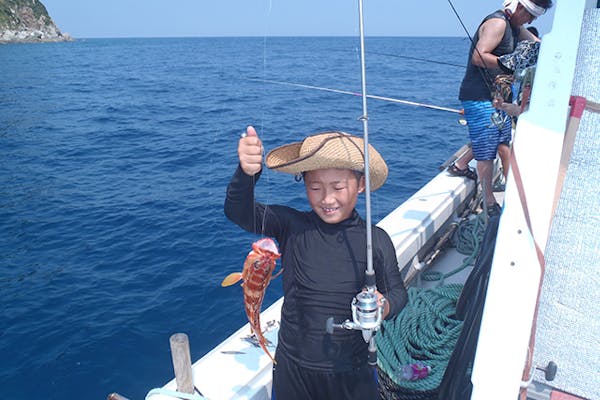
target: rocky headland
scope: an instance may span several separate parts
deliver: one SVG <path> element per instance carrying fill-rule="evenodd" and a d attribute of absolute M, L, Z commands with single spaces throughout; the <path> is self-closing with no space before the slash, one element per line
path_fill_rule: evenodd
<path fill-rule="evenodd" d="M 46 7 L 38 0 L 0 0 L 0 44 L 5 43 L 59 42 L 66 41 L 73 41 L 72 37 L 68 34 L 60 31 L 48 13 Z"/>

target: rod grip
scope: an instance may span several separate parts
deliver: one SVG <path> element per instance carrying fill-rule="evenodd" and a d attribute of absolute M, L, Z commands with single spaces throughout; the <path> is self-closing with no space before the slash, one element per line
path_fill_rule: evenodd
<path fill-rule="evenodd" d="M 376 366 L 377 364 L 377 352 L 376 350 L 374 351 L 369 350 L 368 355 L 368 364 L 371 366 Z"/>
<path fill-rule="evenodd" d="M 377 348 L 375 338 L 375 336 L 372 336 L 369 341 L 368 350 L 368 364 L 372 366 L 376 366 L 377 364 Z"/>
<path fill-rule="evenodd" d="M 376 278 L 374 273 L 372 274 L 367 273 L 366 276 L 366 286 L 369 287 L 376 286 Z"/>

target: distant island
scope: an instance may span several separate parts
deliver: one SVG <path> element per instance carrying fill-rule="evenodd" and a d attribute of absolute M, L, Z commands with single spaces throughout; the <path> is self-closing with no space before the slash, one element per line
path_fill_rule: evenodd
<path fill-rule="evenodd" d="M 60 31 L 48 13 L 46 7 L 38 0 L 0 0 L 0 44 L 5 43 L 59 42 L 66 41 L 73 41 L 72 37 L 68 34 Z"/>

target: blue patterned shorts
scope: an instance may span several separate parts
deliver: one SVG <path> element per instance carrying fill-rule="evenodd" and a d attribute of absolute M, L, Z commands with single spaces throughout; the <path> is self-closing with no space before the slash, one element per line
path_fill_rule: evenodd
<path fill-rule="evenodd" d="M 469 135 L 472 143 L 472 149 L 475 159 L 480 161 L 491 160 L 495 160 L 498 146 L 503 143 L 508 145 L 512 138 L 511 134 L 512 124 L 510 118 L 505 118 L 501 127 L 496 126 L 491 120 L 491 116 L 496 110 L 490 101 L 462 101 L 462 105 L 464 109 L 464 114 L 468 124 Z M 503 111 L 499 111 L 504 118 L 506 115 Z"/>

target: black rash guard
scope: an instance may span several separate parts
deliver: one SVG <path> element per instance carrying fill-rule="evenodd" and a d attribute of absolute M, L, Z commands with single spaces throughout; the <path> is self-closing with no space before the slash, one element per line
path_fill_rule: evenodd
<path fill-rule="evenodd" d="M 355 295 L 365 287 L 366 255 L 366 223 L 354 209 L 350 218 L 336 224 L 325 223 L 314 211 L 304 212 L 281 205 L 266 205 L 254 201 L 254 186 L 260 174 L 248 177 L 239 166 L 228 187 L 224 210 L 227 217 L 245 230 L 273 237 L 277 240 L 282 257 L 284 298 L 278 342 L 277 353 L 283 352 L 287 357 L 302 367 L 324 371 L 343 371 L 366 365 L 368 352 L 366 344 L 360 331 L 337 330 L 329 336 L 325 330 L 327 318 L 334 317 L 334 322 L 339 323 L 352 318 L 350 305 Z M 378 291 L 384 294 L 390 306 L 389 318 L 395 316 L 407 303 L 407 294 L 398 266 L 394 247 L 388 234 L 376 225 L 372 227 L 373 263 Z"/>

